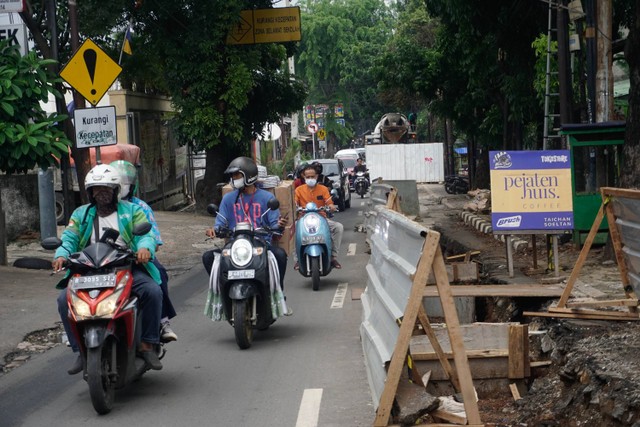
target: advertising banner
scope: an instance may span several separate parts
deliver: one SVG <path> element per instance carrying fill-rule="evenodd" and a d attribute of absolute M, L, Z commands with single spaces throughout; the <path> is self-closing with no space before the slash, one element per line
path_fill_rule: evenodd
<path fill-rule="evenodd" d="M 573 216 L 570 150 L 548 150 L 544 151 L 490 151 L 490 168 L 493 233 L 498 234 L 537 231 L 559 232 L 563 230 L 572 230 L 574 225 Z"/>

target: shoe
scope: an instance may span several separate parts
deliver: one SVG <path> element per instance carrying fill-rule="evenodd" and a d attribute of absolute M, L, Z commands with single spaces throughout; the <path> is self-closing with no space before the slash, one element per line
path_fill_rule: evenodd
<path fill-rule="evenodd" d="M 161 328 L 160 332 L 161 340 L 164 344 L 165 343 L 173 341 L 177 341 L 177 336 L 173 330 L 171 329 L 170 324 L 169 322 L 165 322 L 161 324 Z"/>
<path fill-rule="evenodd" d="M 164 367 L 163 366 L 158 357 L 155 351 L 145 351 L 140 353 L 141 356 L 149 367 L 153 370 L 160 370 Z"/>
<path fill-rule="evenodd" d="M 293 311 L 289 305 L 287 305 L 287 312 L 283 314 L 285 315 L 283 316 L 291 316 L 293 315 Z"/>
<path fill-rule="evenodd" d="M 84 361 L 82 356 L 78 355 L 74 363 L 71 368 L 67 371 L 69 375 L 74 375 L 79 373 L 83 370 L 84 366 Z"/>
<path fill-rule="evenodd" d="M 340 263 L 338 262 L 336 258 L 332 258 L 331 263 L 332 267 L 336 269 L 341 269 L 342 267 Z"/>
<path fill-rule="evenodd" d="M 300 267 L 299 264 L 299 262 L 295 262 L 294 267 L 293 266 L 294 270 L 298 271 Z"/>

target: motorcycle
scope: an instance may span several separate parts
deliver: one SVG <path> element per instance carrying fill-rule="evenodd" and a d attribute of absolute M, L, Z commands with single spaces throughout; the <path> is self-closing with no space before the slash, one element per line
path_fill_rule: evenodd
<path fill-rule="evenodd" d="M 215 254 L 213 266 L 211 271 L 209 291 L 205 311 L 206 315 L 215 321 L 226 320 L 233 326 L 236 342 L 240 349 L 248 349 L 252 343 L 254 326 L 259 330 L 266 330 L 278 317 L 289 313 L 280 284 L 277 263 L 274 256 L 268 250 L 268 244 L 264 237 L 280 233 L 280 229 L 256 228 L 249 222 L 239 222 L 233 231 L 225 225 L 216 231 L 216 236 L 229 239 L 221 251 Z M 268 203 L 268 208 L 262 215 L 261 219 L 269 212 L 279 208 L 279 201 L 273 197 Z M 227 225 L 229 221 L 220 214 L 217 206 L 212 204 L 207 207 L 208 212 L 214 216 L 220 215 Z"/>
<path fill-rule="evenodd" d="M 466 194 L 469 190 L 469 183 L 468 178 L 460 175 L 453 175 L 445 177 L 444 187 L 445 185 L 445 191 L 449 194 Z"/>
<path fill-rule="evenodd" d="M 367 173 L 362 171 L 358 171 L 355 178 L 354 185 L 356 193 L 360 195 L 361 198 L 364 198 L 364 196 L 367 192 L 370 185 Z"/>
<path fill-rule="evenodd" d="M 116 241 L 120 233 L 114 229 L 107 229 L 99 241 L 86 247 L 81 251 L 71 254 L 63 266 L 71 271 L 66 291 L 71 330 L 77 341 L 85 362 L 83 378 L 87 381 L 92 403 L 97 413 L 104 414 L 111 412 L 116 389 L 121 388 L 142 376 L 149 368 L 143 358 L 138 356 L 136 350 L 140 341 L 142 324 L 137 295 L 132 294 L 133 278 L 132 269 L 137 256 L 130 248 L 119 246 Z M 57 249 L 62 243 L 58 237 L 50 237 L 42 241 L 43 248 L 51 250 Z M 140 236 L 148 233 L 152 224 L 145 223 L 134 226 L 133 235 Z M 161 343 L 153 347 L 161 360 L 165 356 L 165 351 Z"/>
<path fill-rule="evenodd" d="M 332 269 L 331 258 L 332 243 L 330 229 L 327 220 L 319 213 L 322 211 L 329 213 L 330 209 L 329 206 L 319 207 L 313 202 L 308 202 L 304 208 L 298 208 L 297 211 L 304 214 L 296 223 L 296 233 L 295 248 L 299 263 L 299 271 L 303 276 L 312 278 L 312 289 L 315 291 L 319 290 L 320 281 L 320 277 L 328 275 Z"/>

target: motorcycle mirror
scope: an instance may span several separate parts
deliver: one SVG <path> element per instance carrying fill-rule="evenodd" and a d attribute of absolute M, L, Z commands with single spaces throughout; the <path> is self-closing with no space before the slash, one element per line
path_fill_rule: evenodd
<path fill-rule="evenodd" d="M 143 222 L 145 223 L 136 224 L 133 229 L 132 234 L 136 236 L 141 236 L 146 234 L 152 229 L 152 225 L 148 222 Z M 114 239 L 114 242 L 116 238 L 117 239 L 118 235 L 116 235 Z M 119 234 L 117 231 L 115 232 Z"/>
<path fill-rule="evenodd" d="M 218 214 L 219 208 L 216 204 L 209 204 L 207 207 L 207 212 L 211 215 L 215 217 Z"/>
<path fill-rule="evenodd" d="M 44 239 L 41 243 L 41 245 L 44 249 L 49 250 L 54 250 L 61 246 L 62 242 L 59 238 L 54 236 L 55 237 L 49 237 Z"/>
<path fill-rule="evenodd" d="M 100 242 L 104 242 L 103 243 L 108 241 L 115 242 L 119 235 L 119 231 L 112 228 L 106 228 L 100 239 Z M 135 228 L 138 226 L 134 226 L 134 230 L 135 232 Z"/>
<path fill-rule="evenodd" d="M 274 210 L 279 209 L 280 203 L 278 199 L 274 197 L 275 198 L 271 198 L 268 202 L 267 205 L 269 209 Z"/>

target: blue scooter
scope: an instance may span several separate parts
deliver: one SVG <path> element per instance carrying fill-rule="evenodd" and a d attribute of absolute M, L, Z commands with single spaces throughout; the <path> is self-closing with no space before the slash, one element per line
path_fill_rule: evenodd
<path fill-rule="evenodd" d="M 303 276 L 312 278 L 312 288 L 315 292 L 319 289 L 320 281 L 320 277 L 328 275 L 332 269 L 331 260 L 332 240 L 329 225 L 325 217 L 320 214 L 321 211 L 330 212 L 329 206 L 319 207 L 314 202 L 308 202 L 304 208 L 298 208 L 298 212 L 302 212 L 305 214 L 296 222 L 296 252 L 299 262 L 299 271 Z"/>

